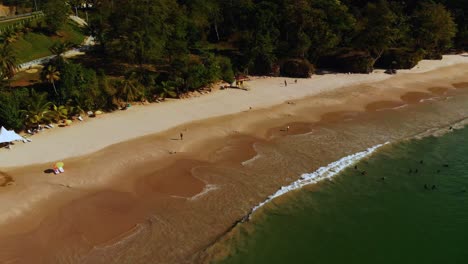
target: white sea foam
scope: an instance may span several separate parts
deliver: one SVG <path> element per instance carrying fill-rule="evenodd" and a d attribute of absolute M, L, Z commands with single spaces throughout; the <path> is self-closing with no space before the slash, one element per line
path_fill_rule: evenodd
<path fill-rule="evenodd" d="M 199 193 L 194 196 L 189 198 L 189 200 L 195 200 L 207 194 L 212 191 L 219 189 L 220 188 L 216 185 L 212 184 L 207 184 L 202 192 Z"/>
<path fill-rule="evenodd" d="M 302 175 L 300 179 L 287 186 L 284 186 L 274 194 L 268 197 L 265 201 L 254 207 L 248 217 L 249 220 L 253 213 L 260 208 L 274 199 L 287 193 L 301 188 L 307 185 L 314 184 L 325 179 L 329 179 L 338 174 L 342 171 L 348 167 L 369 156 L 381 147 L 389 143 L 389 142 L 377 145 L 367 149 L 367 150 L 360 152 L 344 157 L 337 161 L 333 162 L 326 166 L 319 169 L 312 173 L 307 173 Z"/>

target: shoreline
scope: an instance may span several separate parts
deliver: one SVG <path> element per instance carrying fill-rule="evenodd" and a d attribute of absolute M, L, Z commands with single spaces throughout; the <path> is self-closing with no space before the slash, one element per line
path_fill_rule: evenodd
<path fill-rule="evenodd" d="M 263 198 L 274 192 L 279 184 L 291 182 L 298 178 L 302 169 L 286 172 L 281 181 L 268 182 L 259 178 L 257 183 L 263 183 L 260 188 L 243 200 L 242 196 L 235 196 L 237 192 L 243 193 L 242 186 L 252 192 L 254 187 L 245 186 L 251 178 L 215 177 L 217 168 L 240 168 L 245 167 L 242 162 L 255 158 L 263 150 L 253 147 L 254 143 L 271 142 L 289 136 L 299 135 L 311 128 L 306 125 L 315 122 L 336 122 L 349 117 L 349 113 L 375 113 L 392 105 L 378 102 L 398 100 L 409 92 L 427 92 L 428 88 L 443 86 L 450 90 L 451 83 L 443 78 L 456 71 L 459 66 L 445 68 L 433 73 L 418 75 L 398 75 L 387 81 L 332 90 L 299 100 L 294 100 L 294 104 L 283 104 L 271 107 L 220 117 L 197 121 L 156 134 L 113 145 L 90 155 L 66 160 L 67 174 L 56 176 L 41 174 L 47 164 L 7 170 L 17 181 L 17 185 L 0 190 L 2 212 L 0 219 L 5 224 L 0 226 L 3 235 L 10 234 L 14 241 L 23 241 L 15 236 L 19 231 L 33 237 L 39 233 L 47 236 L 49 229 L 58 225 L 62 216 L 76 215 L 73 210 L 88 204 L 109 204 L 122 210 L 128 218 L 112 210 L 113 219 L 119 219 L 113 228 L 107 226 L 108 231 L 86 230 L 80 225 L 79 230 L 90 236 L 95 243 L 99 244 L 132 228 L 131 222 L 142 223 L 148 214 L 154 214 L 163 219 L 177 219 L 181 221 L 189 212 L 177 210 L 188 206 L 193 210 L 199 209 L 201 213 L 194 218 L 202 220 L 206 202 L 213 206 L 213 197 L 221 196 L 223 201 L 233 195 L 237 198 L 226 205 L 240 203 L 242 208 L 252 208 Z M 222 216 L 209 233 L 201 234 L 204 228 L 196 232 L 206 242 L 194 241 L 189 248 L 200 247 L 225 228 L 226 222 L 244 214 L 244 209 L 239 209 Z M 188 129 L 183 140 L 170 140 L 184 129 Z M 28 219 L 8 225 L 4 220 L 17 220 L 28 213 Z M 194 232 L 185 222 L 177 232 Z M 23 208 L 12 215 L 11 201 Z M 234 187 L 234 193 L 224 197 L 226 186 Z M 412 94 L 407 101 L 419 101 L 420 94 Z M 290 123 L 292 128 L 286 132 L 280 130 Z M 372 108 L 366 110 L 367 105 L 377 102 Z M 176 155 L 167 154 L 173 150 L 177 151 Z M 126 200 L 125 205 L 115 204 Z M 97 216 L 103 213 L 92 210 Z M 263 161 L 260 157 L 255 163 Z M 350 149 L 347 154 L 355 153 Z M 38 195 L 32 200 L 33 193 Z M 420 78 L 426 79 L 421 84 Z M 187 197 L 198 197 L 193 200 Z M 204 183 L 201 189 L 200 181 Z M 317 161 L 313 166 L 321 163 Z"/>
<path fill-rule="evenodd" d="M 141 106 L 134 106 L 126 111 L 118 111 L 95 118 L 88 119 L 84 122 L 71 127 L 57 128 L 43 132 L 32 137 L 33 142 L 28 144 L 16 144 L 11 152 L 0 148 L 0 170 L 6 170 L 16 167 L 55 162 L 59 160 L 87 155 L 118 143 L 158 133 L 162 133 L 175 127 L 182 126 L 197 121 L 249 111 L 250 106 L 253 110 L 269 108 L 283 103 L 338 90 L 348 87 L 376 83 L 389 79 L 404 79 L 404 77 L 453 66 L 459 64 L 468 63 L 468 58 L 461 55 L 446 55 L 442 61 L 423 61 L 411 70 L 400 70 L 398 75 L 388 75 L 379 70 L 371 74 L 338 74 L 316 75 L 309 79 L 301 79 L 298 85 L 293 84 L 294 78 L 258 78 L 247 83 L 249 87 L 254 87 L 249 91 L 231 89 L 220 91 L 199 97 L 183 100 L 172 100 L 166 103 Z M 280 84 L 286 79 L 292 84 L 285 88 Z"/>

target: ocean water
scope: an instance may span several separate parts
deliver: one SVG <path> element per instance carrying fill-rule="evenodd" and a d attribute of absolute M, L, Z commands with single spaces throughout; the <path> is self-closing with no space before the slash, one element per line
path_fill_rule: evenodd
<path fill-rule="evenodd" d="M 361 263 L 468 263 L 468 127 L 451 132 L 439 137 L 433 136 L 401 141 L 383 146 L 357 163 L 357 170 L 353 165 L 343 170 L 329 180 L 325 180 L 317 184 L 307 185 L 271 201 L 253 213 L 249 221 L 241 224 L 234 229 L 231 237 L 223 242 L 229 253 L 220 263 Z"/>

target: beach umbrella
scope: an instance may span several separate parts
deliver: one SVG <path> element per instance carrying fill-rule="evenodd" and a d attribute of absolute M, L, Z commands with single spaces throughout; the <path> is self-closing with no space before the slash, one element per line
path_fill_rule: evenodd
<path fill-rule="evenodd" d="M 15 131 L 9 131 L 3 127 L 1 127 L 0 132 L 0 143 L 7 143 L 15 141 L 23 140 L 23 137 L 22 137 L 14 132 Z"/>
<path fill-rule="evenodd" d="M 59 168 L 63 168 L 64 166 L 64 162 L 57 162 L 54 167 Z"/>

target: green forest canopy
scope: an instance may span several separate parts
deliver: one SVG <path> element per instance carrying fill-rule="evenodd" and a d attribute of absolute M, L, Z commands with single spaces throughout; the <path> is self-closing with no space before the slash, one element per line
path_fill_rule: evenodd
<path fill-rule="evenodd" d="M 16 59 L 9 46 L 16 38 L 12 32 L 2 35 L 0 49 L 5 56 L 1 58 L 0 73 L 4 88 L 0 90 L 0 123 L 18 130 L 76 114 L 84 110 L 115 110 L 123 102 L 146 99 L 177 97 L 183 92 L 201 88 L 218 80 L 233 81 L 235 73 L 266 75 L 276 75 L 281 74 L 293 77 L 308 77 L 315 67 L 328 68 L 350 72 L 371 72 L 375 66 L 387 68 L 412 68 L 422 59 L 440 59 L 443 53 L 455 50 L 466 50 L 468 46 L 468 0 L 262 0 L 74 0 L 67 1 L 66 5 L 60 0 L 2 0 L 4 5 L 20 5 L 24 9 L 37 7 L 45 13 L 44 24 L 32 31 L 52 37 L 67 23 L 65 13 L 73 14 L 79 9 L 89 14 L 89 25 L 85 32 L 95 37 L 98 44 L 89 56 L 77 62 L 68 61 L 59 56 L 48 64 L 42 72 L 42 82 L 27 89 L 8 89 L 8 81 L 14 71 L 13 63 Z M 38 115 L 38 119 L 25 118 Z M 84 3 L 91 4 L 83 9 Z M 60 19 L 53 19 L 60 13 Z"/>

